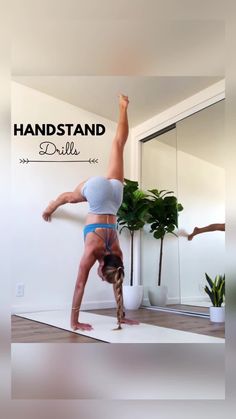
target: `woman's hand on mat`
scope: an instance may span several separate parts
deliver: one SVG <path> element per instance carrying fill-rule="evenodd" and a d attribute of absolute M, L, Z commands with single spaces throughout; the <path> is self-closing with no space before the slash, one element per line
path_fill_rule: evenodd
<path fill-rule="evenodd" d="M 129 319 L 127 318 L 123 318 L 121 321 L 121 323 L 132 325 L 139 325 L 140 323 L 138 321 Z"/>
<path fill-rule="evenodd" d="M 93 328 L 90 324 L 81 323 L 77 322 L 77 323 L 71 325 L 71 327 L 74 331 L 77 330 L 82 330 L 87 331 L 85 330 L 89 331 L 94 329 Z"/>

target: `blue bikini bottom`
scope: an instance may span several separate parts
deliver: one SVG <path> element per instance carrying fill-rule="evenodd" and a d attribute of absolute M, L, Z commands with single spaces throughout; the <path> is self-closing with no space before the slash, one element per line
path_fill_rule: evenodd
<path fill-rule="evenodd" d="M 87 234 L 91 232 L 96 232 L 94 231 L 98 228 L 110 229 L 117 230 L 117 225 L 115 224 L 96 223 L 95 223 L 93 224 L 89 224 L 84 227 L 84 241 L 85 239 Z"/>

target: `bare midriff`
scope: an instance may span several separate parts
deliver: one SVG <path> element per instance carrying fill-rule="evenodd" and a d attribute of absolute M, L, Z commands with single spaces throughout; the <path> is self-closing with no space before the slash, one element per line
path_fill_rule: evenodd
<path fill-rule="evenodd" d="M 86 218 L 85 225 L 97 223 L 110 224 L 116 224 L 117 220 L 117 218 L 115 215 L 107 214 L 96 214 L 88 213 L 87 217 Z"/>

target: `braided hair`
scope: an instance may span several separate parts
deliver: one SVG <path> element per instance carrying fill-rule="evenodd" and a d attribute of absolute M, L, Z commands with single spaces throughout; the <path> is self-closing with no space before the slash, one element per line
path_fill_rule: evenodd
<path fill-rule="evenodd" d="M 124 268 L 123 263 L 120 257 L 113 254 L 109 254 L 104 257 L 104 264 L 102 270 L 103 275 L 108 283 L 114 284 L 115 288 L 116 297 L 117 303 L 117 318 L 118 326 L 116 330 L 121 330 L 121 322 L 124 315 L 123 308 L 122 287 L 124 275 Z"/>

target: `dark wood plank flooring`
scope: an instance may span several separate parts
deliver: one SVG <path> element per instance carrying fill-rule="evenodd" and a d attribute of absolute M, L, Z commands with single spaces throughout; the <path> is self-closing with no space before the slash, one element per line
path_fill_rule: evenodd
<path fill-rule="evenodd" d="M 180 314 L 157 311 L 153 311 L 145 309 L 142 309 L 130 312 L 126 311 L 126 317 L 137 320 L 143 323 L 180 330 L 207 335 L 224 338 L 224 324 L 211 323 L 209 319 L 184 315 Z M 37 322 L 22 318 L 12 315 L 12 343 L 31 343 L 36 342 L 41 343 L 46 342 L 73 343 L 71 342 L 82 343 L 103 343 L 103 342 L 75 333 Z M 101 309 L 99 310 L 89 310 L 92 313 L 116 317 L 116 309 Z"/>

